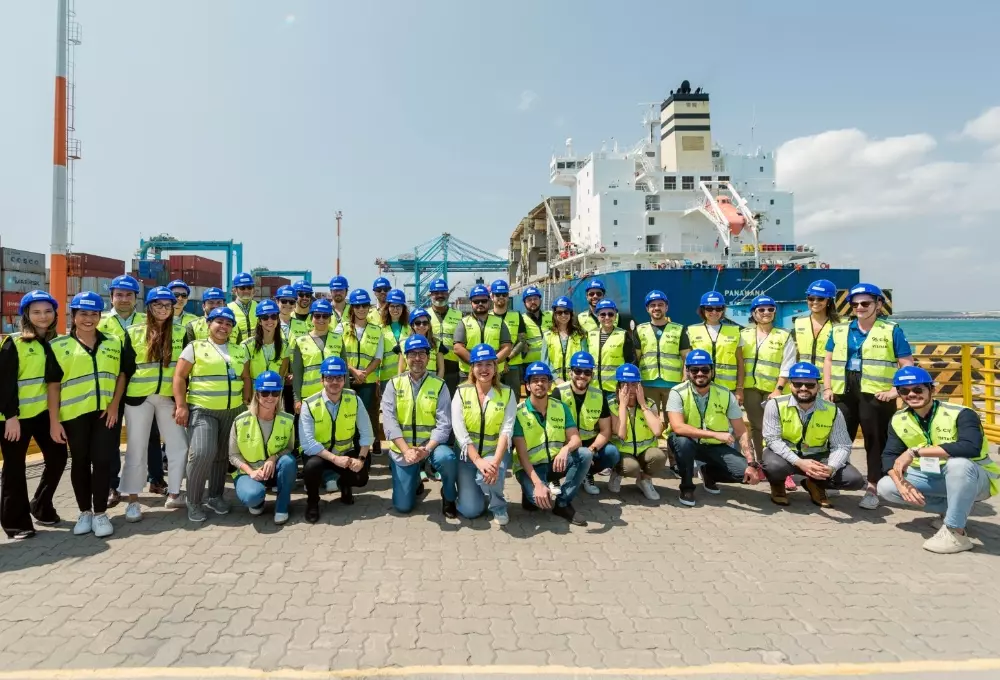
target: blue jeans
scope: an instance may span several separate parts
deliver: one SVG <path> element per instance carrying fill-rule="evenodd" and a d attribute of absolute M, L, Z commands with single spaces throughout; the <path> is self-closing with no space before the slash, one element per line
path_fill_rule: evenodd
<path fill-rule="evenodd" d="M 405 465 L 397 462 L 390 455 L 390 466 L 393 484 L 392 501 L 394 509 L 401 513 L 407 513 L 413 510 L 416 503 L 417 490 L 420 483 L 420 464 Z M 453 450 L 445 445 L 439 445 L 433 451 L 429 457 L 433 469 L 441 474 L 442 496 L 447 501 L 454 502 L 457 497 L 458 460 Z"/>
<path fill-rule="evenodd" d="M 269 483 L 274 482 L 277 488 L 277 495 L 275 507 L 275 513 L 287 513 L 290 505 L 290 495 L 296 479 L 297 467 L 296 459 L 290 454 L 284 454 L 278 459 L 274 478 L 265 483 L 255 480 L 244 474 L 239 475 L 235 480 L 234 485 L 237 497 L 246 507 L 251 508 L 259 507 L 264 503 L 267 488 Z"/>
<path fill-rule="evenodd" d="M 614 469 L 621 459 L 621 455 L 618 449 L 612 443 L 608 443 L 594 454 L 590 474 L 595 474 L 607 469 Z"/>
<path fill-rule="evenodd" d="M 590 470 L 593 458 L 593 454 L 590 449 L 582 447 L 569 454 L 566 469 L 562 476 L 561 492 L 555 504 L 563 508 L 571 503 Z M 525 497 L 529 499 L 531 503 L 536 504 L 534 498 L 534 487 L 530 477 L 524 470 L 518 470 L 516 475 Z M 546 463 L 533 464 L 534 470 L 543 483 L 548 483 L 550 473 L 555 477 L 560 473 L 550 472 L 550 465 Z"/>
<path fill-rule="evenodd" d="M 486 484 L 482 474 L 471 460 L 458 461 L 458 493 L 457 508 L 459 513 L 465 517 L 471 519 L 478 517 L 483 513 L 489 498 L 488 507 L 491 512 L 505 511 L 507 503 L 504 497 L 504 486 L 506 471 L 506 460 L 500 460 L 498 466 L 498 473 L 496 481 L 492 486 Z M 487 456 L 485 460 L 492 460 L 496 456 Z"/>
<path fill-rule="evenodd" d="M 948 458 L 941 474 L 929 474 L 922 472 L 917 468 L 908 468 L 905 472 L 905 478 L 924 496 L 925 504 L 922 509 L 935 514 L 944 515 L 944 524 L 953 529 L 964 529 L 973 504 L 978 501 L 986 500 L 990 494 L 989 477 L 985 469 L 974 462 L 963 458 Z M 891 478 L 884 475 L 877 484 L 877 495 L 890 503 L 901 505 L 910 505 L 903 500 Z"/>

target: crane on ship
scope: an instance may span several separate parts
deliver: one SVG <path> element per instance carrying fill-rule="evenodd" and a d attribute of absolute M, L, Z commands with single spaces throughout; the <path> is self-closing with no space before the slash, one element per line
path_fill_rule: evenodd
<path fill-rule="evenodd" d="M 224 282 L 227 292 L 232 293 L 232 281 L 234 274 L 242 271 L 243 263 L 243 244 L 232 240 L 224 241 L 191 241 L 179 240 L 167 234 L 160 234 L 147 239 L 141 239 L 136 255 L 140 259 L 147 259 L 160 260 L 164 252 L 193 251 L 221 251 L 226 253 L 225 260 L 226 273 Z"/>

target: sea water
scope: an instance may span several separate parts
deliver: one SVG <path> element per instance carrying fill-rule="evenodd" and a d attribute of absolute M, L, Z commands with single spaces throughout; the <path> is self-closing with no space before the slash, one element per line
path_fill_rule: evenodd
<path fill-rule="evenodd" d="M 1000 342 L 1000 319 L 904 319 L 897 322 L 910 342 Z"/>

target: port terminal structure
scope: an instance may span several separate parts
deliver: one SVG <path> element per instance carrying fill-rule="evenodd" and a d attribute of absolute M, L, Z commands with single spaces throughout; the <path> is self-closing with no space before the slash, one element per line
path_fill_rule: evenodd
<path fill-rule="evenodd" d="M 182 241 L 165 234 L 161 234 L 148 239 L 141 239 L 136 255 L 141 260 L 149 259 L 160 260 L 164 252 L 203 251 L 220 251 L 225 252 L 225 277 L 223 284 L 227 293 L 232 294 L 232 281 L 234 274 L 243 271 L 243 244 L 232 240 L 224 241 Z"/>
<path fill-rule="evenodd" d="M 450 273 L 479 273 L 506 272 L 508 268 L 508 260 L 499 258 L 494 254 L 460 240 L 446 232 L 439 237 L 414 247 L 412 251 L 387 259 L 377 258 L 375 263 L 380 272 L 397 273 L 413 273 L 413 281 L 404 285 L 409 288 L 413 288 L 413 298 L 418 304 L 425 305 L 429 298 L 428 289 L 430 282 L 438 278 L 443 278 L 447 281 Z"/>
<path fill-rule="evenodd" d="M 324 287 L 329 284 L 314 284 L 312 280 L 312 274 L 311 270 L 272 270 L 264 268 L 255 268 L 250 273 L 255 277 L 283 277 L 295 280 L 301 280 L 315 286 Z"/>

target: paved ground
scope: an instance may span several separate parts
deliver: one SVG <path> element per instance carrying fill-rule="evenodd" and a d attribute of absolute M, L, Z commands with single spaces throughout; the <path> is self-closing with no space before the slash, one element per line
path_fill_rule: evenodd
<path fill-rule="evenodd" d="M 662 502 L 650 503 L 628 484 L 620 497 L 581 498 L 577 505 L 591 519 L 589 528 L 571 527 L 547 514 L 522 512 L 518 487 L 508 482 L 512 522 L 504 532 L 484 521 L 445 521 L 436 484 L 411 516 L 397 517 L 390 510 L 387 468 L 377 462 L 372 481 L 353 507 L 324 502 L 321 523 L 313 527 L 302 520 L 304 498 L 296 496 L 291 523 L 279 529 L 268 515 L 252 519 L 242 507 L 197 527 L 150 496 L 142 523 L 125 524 L 122 505 L 112 511 L 116 534 L 108 540 L 70 535 L 70 521 L 27 542 L 0 544 L 0 677 L 51 677 L 58 668 L 126 670 L 70 673 L 61 677 L 223 677 L 221 667 L 236 669 L 224 677 L 287 677 L 237 669 L 379 669 L 411 677 L 443 677 L 453 665 L 467 677 L 594 677 L 587 669 L 605 669 L 601 677 L 651 677 L 655 668 L 672 677 L 838 677 L 849 674 L 839 663 L 864 663 L 865 674 L 888 679 L 900 672 L 925 670 L 923 677 L 943 677 L 943 669 L 899 662 L 1000 658 L 996 588 L 1000 527 L 993 504 L 983 504 L 970 524 L 978 549 L 961 555 L 939 556 L 920 550 L 921 541 L 932 534 L 927 516 L 904 510 L 861 511 L 854 493 L 835 497 L 835 510 L 821 512 L 799 491 L 786 511 L 771 504 L 764 488 L 726 487 L 719 498 L 699 493 L 699 506 L 690 510 L 676 505 L 676 479 L 661 480 Z M 67 473 L 56 505 L 66 520 L 76 516 Z M 1000 662 L 968 677 L 997 677 Z M 182 676 L 152 669 L 175 668 Z"/>

